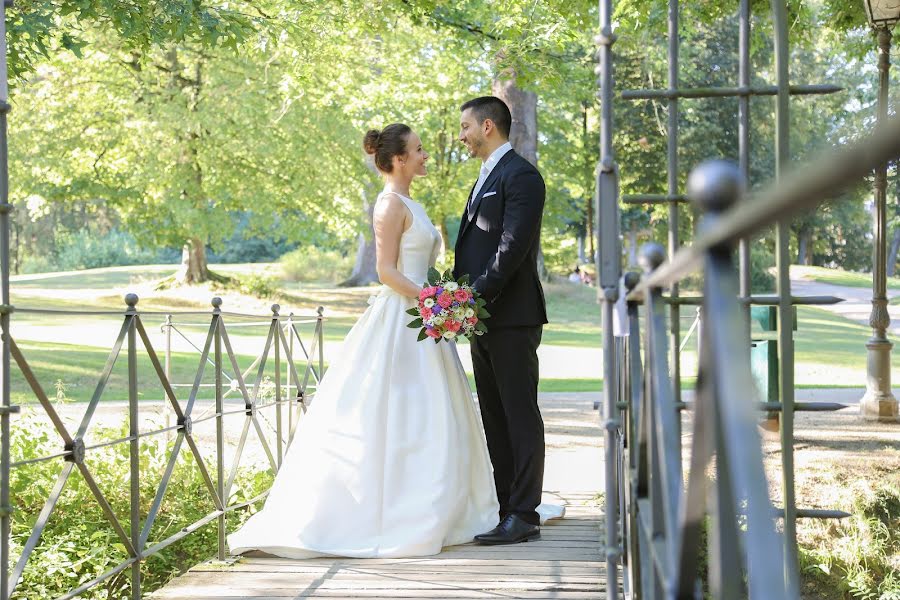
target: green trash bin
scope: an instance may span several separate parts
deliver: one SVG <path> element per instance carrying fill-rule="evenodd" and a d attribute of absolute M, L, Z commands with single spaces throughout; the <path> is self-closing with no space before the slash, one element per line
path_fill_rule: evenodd
<path fill-rule="evenodd" d="M 777 311 L 775 306 L 752 306 L 750 310 L 751 323 L 757 323 L 762 331 L 762 335 L 753 336 L 757 339 L 751 339 L 751 374 L 764 402 L 780 402 L 780 394 L 778 382 L 779 376 L 779 367 L 777 341 Z M 793 331 L 797 330 L 796 306 L 794 307 Z M 773 419 L 777 417 L 777 412 L 769 411 L 768 419 Z"/>

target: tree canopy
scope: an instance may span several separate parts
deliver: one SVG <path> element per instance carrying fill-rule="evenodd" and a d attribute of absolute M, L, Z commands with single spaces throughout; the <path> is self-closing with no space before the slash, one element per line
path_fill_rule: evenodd
<path fill-rule="evenodd" d="M 351 252 L 369 226 L 366 209 L 380 185 L 359 144 L 366 129 L 402 120 L 418 131 L 432 157 L 430 174 L 414 189 L 451 246 L 469 187 L 478 173 L 457 142 L 459 105 L 468 98 L 490 93 L 494 80 L 508 78 L 537 97 L 537 160 L 549 187 L 542 240 L 549 265 L 560 270 L 591 258 L 583 253 L 597 158 L 598 111 L 593 56 L 597 15 L 594 3 L 557 0 L 320 2 L 193 0 L 22 0 L 8 14 L 12 115 L 10 120 L 11 198 L 16 207 L 17 268 L 59 251 L 59 239 L 65 232 L 125 230 L 143 247 L 186 248 L 197 260 L 233 241 L 234 232 Z M 820 146 L 843 143 L 871 128 L 875 96 L 874 58 L 861 4 L 847 0 L 790 0 L 793 83 L 841 83 L 845 91 L 831 96 L 792 100 L 792 148 L 797 160 Z M 680 79 L 683 85 L 735 85 L 737 77 L 736 3 L 683 3 Z M 665 192 L 665 102 L 615 100 L 616 154 L 621 168 L 623 193 Z M 616 1 L 616 90 L 666 85 L 666 2 Z M 867 219 L 862 188 L 850 214 L 820 213 L 794 223 L 799 259 L 865 269 Z M 681 182 L 691 166 L 710 156 L 736 157 L 737 100 L 682 101 L 679 152 Z M 773 172 L 773 105 L 768 98 L 753 98 L 752 183 L 764 183 Z M 752 1 L 754 82 L 770 83 L 773 71 L 768 1 Z M 660 234 L 666 217 L 663 208 L 625 207 L 623 228 L 634 232 L 634 242 Z M 684 237 L 691 236 L 691 212 L 685 208 Z"/>

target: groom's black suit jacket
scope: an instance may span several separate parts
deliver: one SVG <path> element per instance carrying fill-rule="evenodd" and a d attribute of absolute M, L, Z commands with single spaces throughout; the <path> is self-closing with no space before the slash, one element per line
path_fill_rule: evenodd
<path fill-rule="evenodd" d="M 486 323 L 488 328 L 508 326 L 537 326 L 547 323 L 545 301 L 537 270 L 537 260 L 542 213 L 545 199 L 545 184 L 537 168 L 510 149 L 498 162 L 485 181 L 475 198 L 470 200 L 473 204 L 473 218 L 469 219 L 468 210 L 464 210 L 455 248 L 454 274 L 457 278 L 468 273 L 473 286 L 487 301 L 486 309 L 492 314 Z"/>

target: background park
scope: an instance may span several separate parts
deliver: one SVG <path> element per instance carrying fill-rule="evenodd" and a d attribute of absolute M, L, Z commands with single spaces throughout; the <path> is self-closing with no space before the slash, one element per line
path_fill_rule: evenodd
<path fill-rule="evenodd" d="M 303 367 L 332 359 L 377 285 L 371 229 L 372 204 L 382 184 L 360 147 L 365 130 L 401 120 L 417 130 L 429 155 L 429 174 L 412 188 L 445 239 L 438 267 L 453 265 L 452 249 L 466 197 L 479 170 L 457 139 L 460 103 L 490 92 L 507 100 L 520 122 L 516 150 L 537 164 L 547 183 L 540 264 L 550 313 L 541 348 L 541 394 L 550 402 L 594 403 L 604 387 L 597 283 L 569 279 L 575 266 L 596 280 L 594 192 L 600 118 L 594 69 L 597 5 L 566 0 L 359 1 L 219 0 L 22 0 L 6 12 L 10 80 L 9 169 L 12 335 L 49 400 L 72 430 L 82 421 L 123 323 L 125 293 L 135 293 L 150 340 L 181 395 L 199 383 L 198 408 L 213 412 L 214 369 L 197 374 L 215 295 L 234 316 L 230 335 L 236 359 L 261 398 L 273 399 L 288 376 L 270 361 L 256 371 L 275 302 L 281 315 L 295 315 Z M 872 180 L 790 224 L 793 291 L 847 298 L 835 306 L 798 307 L 795 375 L 797 398 L 836 399 L 851 406 L 833 414 L 797 417 L 797 505 L 845 510 L 852 516 L 841 520 L 797 522 L 803 594 L 810 598 L 899 599 L 900 595 L 900 424 L 861 421 L 857 405 L 865 390 L 873 259 Z M 853 0 L 790 0 L 791 82 L 834 84 L 835 93 L 791 99 L 791 160 L 859 139 L 874 128 L 878 83 L 876 48 L 861 4 Z M 14 598 L 57 598 L 109 570 L 129 556 L 85 481 L 72 476 L 24 569 Z M 23 407 L 12 432 L 12 565 L 22 553 L 58 476 L 58 465 L 40 459 L 61 452 L 60 443 L 27 378 L 12 368 L 11 401 Z M 687 3 L 682 7 L 680 81 L 693 87 L 733 86 L 738 75 L 736 2 Z M 666 193 L 666 101 L 648 100 L 616 104 L 614 143 L 623 193 Z M 116 515 L 129 513 L 128 447 L 102 444 L 128 435 L 128 366 L 123 357 L 112 366 L 85 441 L 96 446 L 85 458 Z M 616 89 L 664 87 L 667 71 L 666 2 L 616 1 Z M 679 186 L 692 166 L 710 157 L 737 157 L 737 98 L 684 101 L 679 117 Z M 184 453 L 171 468 L 171 480 L 147 535 L 151 543 L 166 539 L 215 509 L 194 459 Z M 210 525 L 154 554 L 141 567 L 146 592 L 216 553 L 216 530 Z M 670 212 L 667 204 L 621 204 L 622 262 L 635 271 L 642 243 L 666 240 Z M 887 284 L 893 341 L 900 337 L 900 172 L 896 161 L 887 168 Z M 763 95 L 752 102 L 750 184 L 756 190 L 772 180 L 775 168 L 775 99 Z M 150 358 L 141 354 L 137 366 L 142 431 L 174 425 Z M 752 84 L 772 85 L 775 66 L 768 3 L 753 1 Z M 150 510 L 175 434 L 140 441 L 142 501 Z M 264 452 L 257 448 L 238 467 L 230 502 L 250 501 L 273 480 Z M 769 232 L 750 241 L 752 292 L 774 292 L 775 236 Z M 600 457 L 596 416 L 582 423 L 561 409 L 548 418 L 560 440 L 576 431 L 587 454 L 572 450 L 571 459 Z M 129 593 L 125 570 L 79 597 L 120 599 Z M 259 435 L 280 452 L 281 405 L 260 418 Z M 693 388 L 697 367 L 696 338 L 686 337 L 681 356 L 685 390 Z M 689 245 L 698 220 L 693 207 L 679 204 L 679 238 Z M 215 420 L 193 426 L 201 449 L 215 444 Z M 766 466 L 777 472 L 780 448 L 765 441 Z M 896 115 L 900 86 L 895 68 L 888 98 Z M 684 295 L 700 294 L 702 281 L 694 276 L 680 287 Z M 226 431 L 228 448 L 242 445 L 240 424 Z M 684 309 L 680 330 L 690 332 L 696 313 Z M 320 343 L 315 332 L 319 306 L 325 318 Z M 229 516 L 229 531 L 253 508 Z M 471 379 L 467 347 L 460 352 Z"/>

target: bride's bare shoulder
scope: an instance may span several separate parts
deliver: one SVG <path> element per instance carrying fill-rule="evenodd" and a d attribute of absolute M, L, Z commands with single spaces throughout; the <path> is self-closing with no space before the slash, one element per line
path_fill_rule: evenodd
<path fill-rule="evenodd" d="M 385 221 L 400 222 L 405 224 L 407 220 L 411 220 L 412 216 L 410 211 L 406 204 L 400 196 L 393 192 L 384 192 L 379 196 L 374 207 L 373 216 L 376 223 Z"/>

